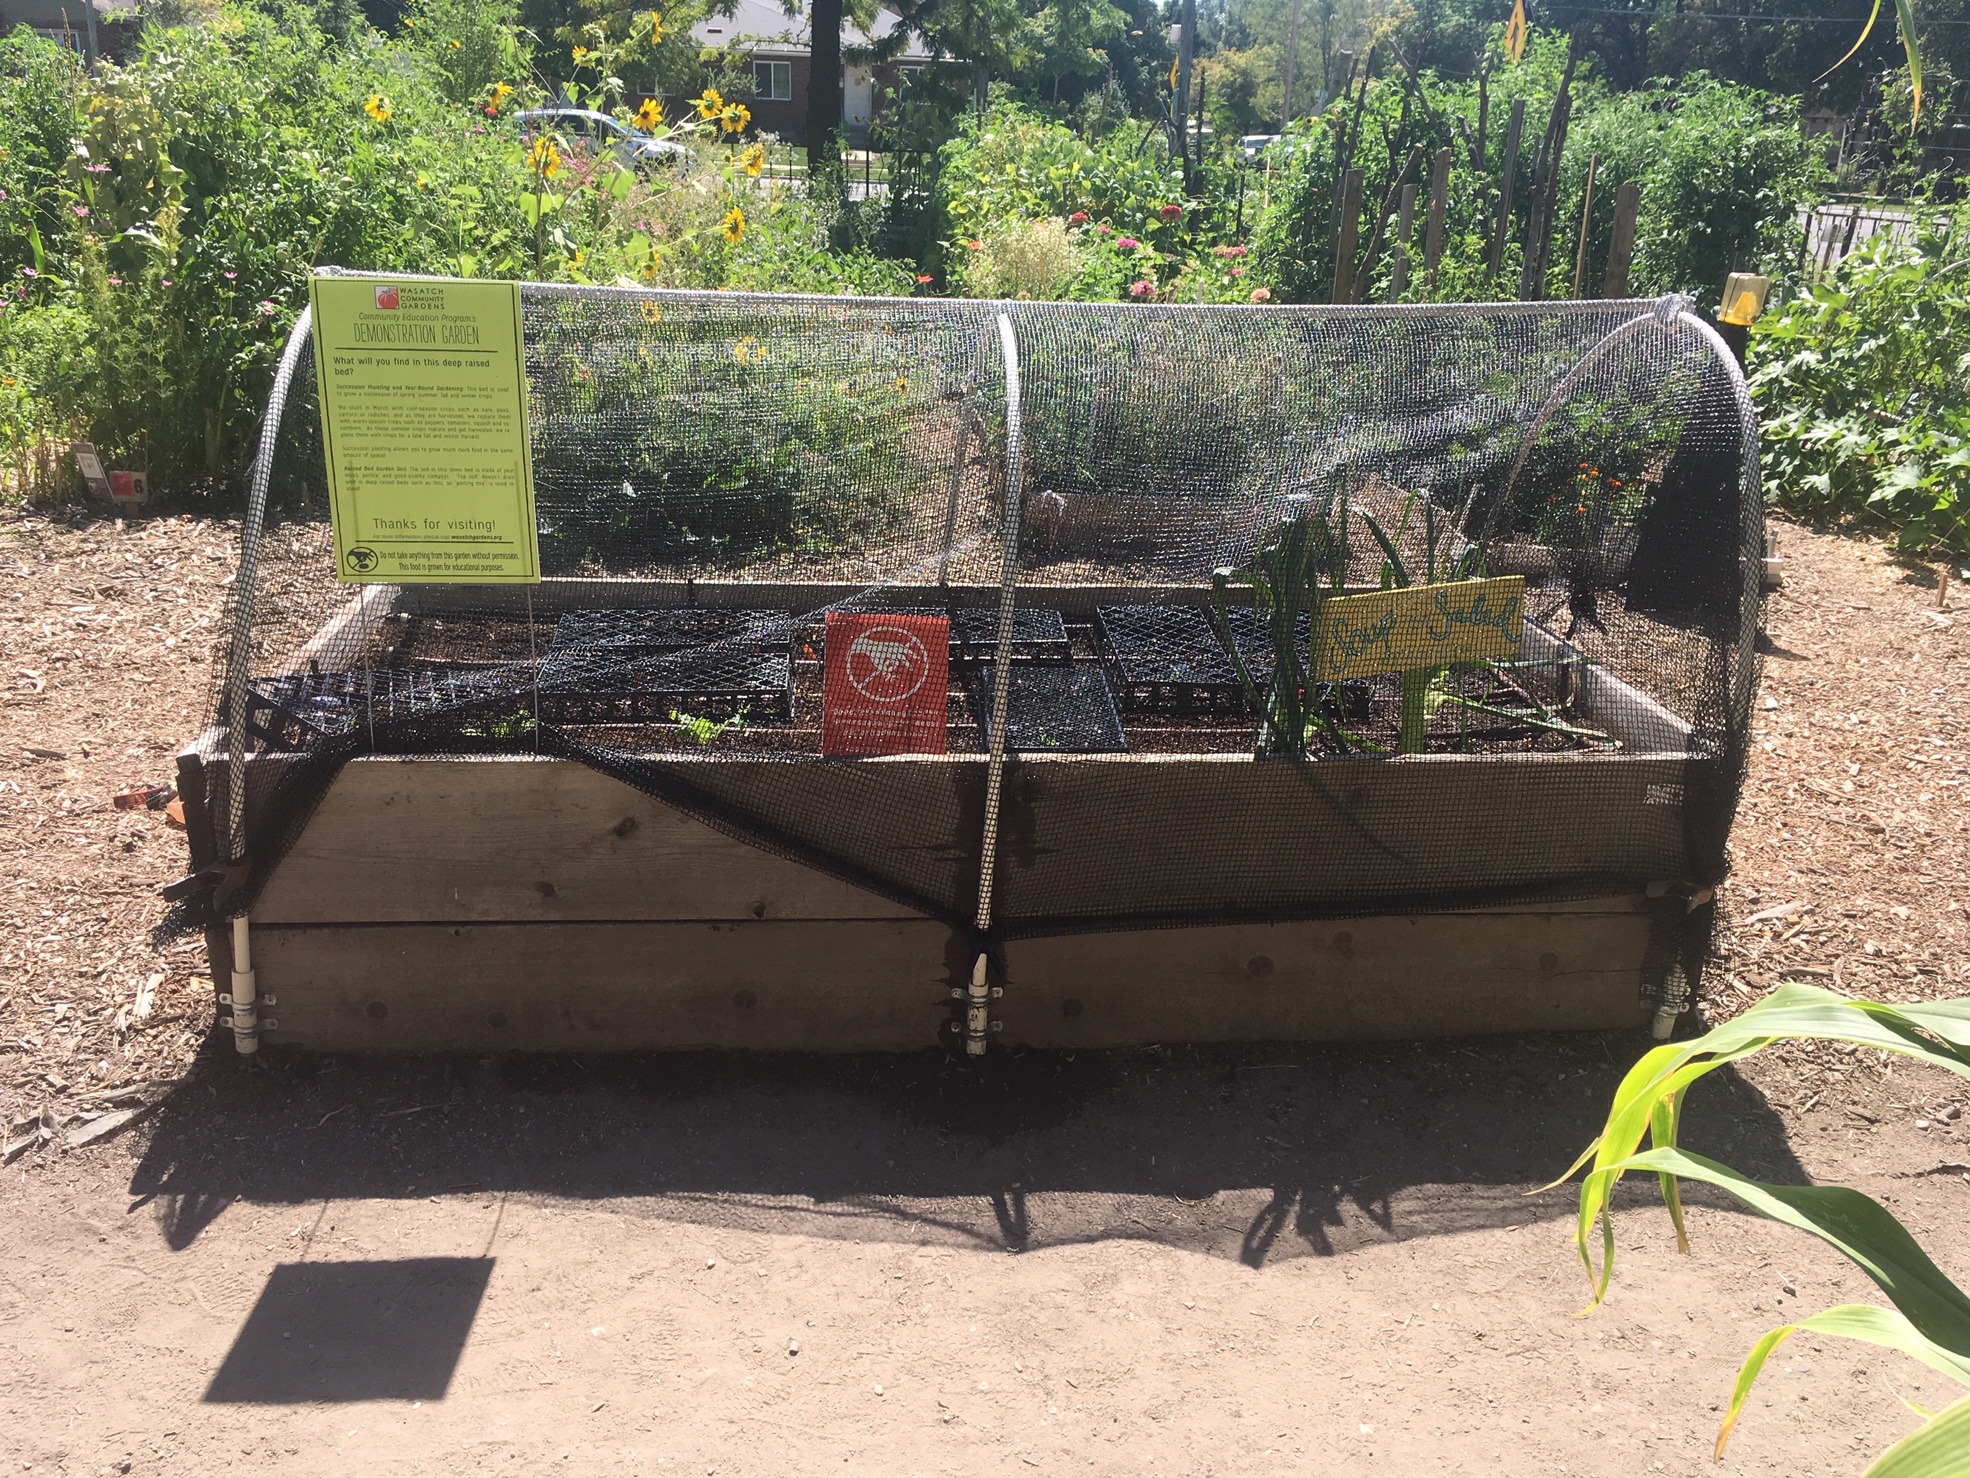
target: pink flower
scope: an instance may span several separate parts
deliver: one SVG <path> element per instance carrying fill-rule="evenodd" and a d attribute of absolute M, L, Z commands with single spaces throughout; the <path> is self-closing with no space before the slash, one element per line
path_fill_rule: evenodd
<path fill-rule="evenodd" d="M 81 218 L 86 218 L 89 214 L 89 209 L 85 206 L 77 205 L 72 207 L 75 214 Z"/>
<path fill-rule="evenodd" d="M 1090 221 L 1089 215 L 1083 211 L 1075 211 L 1068 218 L 1067 222 L 1070 226 L 1085 225 Z"/>
<path fill-rule="evenodd" d="M 1268 289 L 1261 287 L 1253 290 L 1250 299 L 1253 303 L 1262 303 L 1270 301 L 1272 295 Z"/>
<path fill-rule="evenodd" d="M 275 304 L 268 300 L 262 300 L 257 304 L 259 313 L 263 316 L 271 316 L 275 311 Z"/>
<path fill-rule="evenodd" d="M 1134 238 L 1125 236 L 1119 239 L 1117 243 L 1118 249 L 1125 251 L 1132 251 L 1140 248 L 1140 242 Z"/>
<path fill-rule="evenodd" d="M 1235 266 L 1230 268 L 1229 275 L 1235 278 L 1245 275 L 1246 269 L 1241 266 Z"/>
<path fill-rule="evenodd" d="M 1237 258 L 1245 256 L 1249 249 L 1242 245 L 1220 245 L 1212 248 L 1213 254 L 1222 258 Z"/>
<path fill-rule="evenodd" d="M 1172 222 L 1181 218 L 1183 214 L 1183 207 L 1178 204 L 1167 204 L 1159 208 L 1157 213 L 1160 219 L 1165 222 Z"/>
<path fill-rule="evenodd" d="M 229 281 L 236 280 L 238 272 L 229 270 L 222 273 L 225 279 Z"/>
<path fill-rule="evenodd" d="M 118 277 L 108 277 L 107 284 L 112 287 L 116 287 L 122 285 L 122 280 Z"/>
<path fill-rule="evenodd" d="M 161 287 L 168 288 L 172 286 L 172 280 L 168 279 L 163 279 L 161 283 Z"/>
<path fill-rule="evenodd" d="M 1133 283 L 1128 290 L 1131 297 L 1140 300 L 1153 299 L 1157 293 L 1157 289 L 1154 283 L 1145 279 Z"/>
<path fill-rule="evenodd" d="M 1105 236 L 1113 234 L 1113 228 L 1104 223 L 1099 225 L 1095 228 L 1098 234 Z"/>

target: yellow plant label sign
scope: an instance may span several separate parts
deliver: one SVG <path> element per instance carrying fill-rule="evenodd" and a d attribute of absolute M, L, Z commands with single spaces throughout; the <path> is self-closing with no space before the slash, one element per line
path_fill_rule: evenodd
<path fill-rule="evenodd" d="M 1311 671 L 1318 680 L 1331 681 L 1473 661 L 1511 658 L 1521 651 L 1525 578 L 1511 576 L 1411 587 L 1330 599 L 1324 603 L 1321 627 L 1315 638 Z"/>
<path fill-rule="evenodd" d="M 540 577 L 523 360 L 519 289 L 517 283 L 349 278 L 321 275 L 310 278 L 313 334 L 338 577 L 345 582 L 412 584 L 537 583 Z"/>

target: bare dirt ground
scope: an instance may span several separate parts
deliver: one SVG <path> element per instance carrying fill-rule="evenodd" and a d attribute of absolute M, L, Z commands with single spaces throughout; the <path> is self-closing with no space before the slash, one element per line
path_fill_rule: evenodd
<path fill-rule="evenodd" d="M 941 1057 L 338 1060 L 267 1052 L 249 1068 L 214 1037 L 203 947 L 171 928 L 154 889 L 183 870 L 183 838 L 158 810 L 115 811 L 111 796 L 171 779 L 170 753 L 204 721 L 211 638 L 232 555 L 229 530 L 182 520 L 65 523 L 0 514 L 0 1190 L 0 1468 L 24 1472 L 1362 1473 L 1519 1472 L 1621 1475 L 1710 1471 L 1709 1448 L 1737 1361 L 1762 1329 L 1871 1289 L 1835 1255 L 1700 1196 L 1691 1257 L 1676 1256 L 1662 1213 L 1637 1186 L 1622 1213 L 1615 1294 L 1587 1319 L 1566 1190 L 1526 1196 L 1583 1146 L 1640 1036 L 1539 1037 L 1375 1046 L 1002 1055 L 970 1070 Z M 1960 794 L 1970 763 L 1970 617 L 1874 544 L 1786 530 L 1789 588 L 1772 603 L 1761 732 L 1702 1011 L 1727 1016 L 1789 974 L 1892 999 L 1962 994 L 1970 980 L 1970 828 Z M 1789 1049 L 1712 1078 L 1694 1094 L 1685 1141 L 1768 1179 L 1846 1181 L 1885 1198 L 1959 1280 L 1970 1273 L 1970 1093 L 1963 1083 L 1861 1055 Z M 1948 1384 L 1910 1361 L 1802 1335 L 1782 1348 L 1727 1453 L 1724 1472 L 1843 1475 L 1914 1424 L 1897 1398 L 1940 1405 Z"/>

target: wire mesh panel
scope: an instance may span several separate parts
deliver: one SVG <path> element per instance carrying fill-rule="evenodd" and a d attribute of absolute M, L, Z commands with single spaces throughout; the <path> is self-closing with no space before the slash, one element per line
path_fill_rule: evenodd
<path fill-rule="evenodd" d="M 341 586 L 333 576 L 315 390 L 303 355 L 268 446 L 265 526 L 250 531 L 232 611 L 235 662 L 214 693 L 210 854 L 240 863 L 220 907 L 246 907 L 344 761 L 359 754 L 491 752 L 580 759 L 727 831 L 958 924 L 973 918 L 988 812 L 1006 829 L 990 882 L 1005 933 L 1411 908 L 1717 879 L 1739 784 L 1753 683 L 1760 523 L 1754 430 L 1738 369 L 1684 301 L 1395 308 L 1156 307 L 794 298 L 526 286 L 522 314 L 543 583 L 537 586 Z M 1524 580 L 1524 637 L 1515 656 L 1329 682 L 1309 675 L 1325 599 L 1483 575 Z M 882 759 L 824 755 L 828 614 L 944 616 L 950 623 L 945 753 Z M 902 636 L 867 642 L 887 681 L 910 672 Z M 1012 757 L 1001 790 L 987 783 L 994 742 Z"/>

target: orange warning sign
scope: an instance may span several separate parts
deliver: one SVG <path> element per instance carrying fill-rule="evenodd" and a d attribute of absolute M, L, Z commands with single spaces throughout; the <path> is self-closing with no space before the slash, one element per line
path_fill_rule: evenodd
<path fill-rule="evenodd" d="M 947 753 L 946 719 L 950 622 L 943 616 L 829 613 L 825 623 L 822 747 L 826 755 L 863 756 L 908 753 Z"/>

